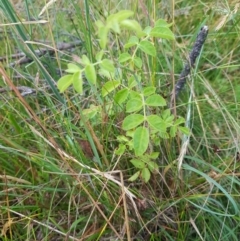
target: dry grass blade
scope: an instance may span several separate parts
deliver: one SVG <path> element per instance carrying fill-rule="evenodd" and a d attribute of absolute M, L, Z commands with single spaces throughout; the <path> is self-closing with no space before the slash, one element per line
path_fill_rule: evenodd
<path fill-rule="evenodd" d="M 121 185 L 123 184 L 112 175 L 113 174 L 117 173 L 120 171 L 106 172 L 102 172 L 96 169 L 83 164 L 77 160 L 73 157 L 69 155 L 57 146 L 56 146 L 44 137 L 43 137 L 41 133 L 40 133 L 30 125 L 29 126 L 33 132 L 39 136 L 42 139 L 50 146 L 54 148 L 64 159 L 70 160 L 77 164 L 81 167 L 86 169 L 92 172 L 96 175 L 98 175 L 117 184 L 119 187 L 123 188 L 124 191 L 128 197 L 131 201 L 135 210 L 136 214 L 139 216 L 138 210 L 134 200 L 136 197 L 133 193 L 128 190 L 129 189 L 124 186 Z"/>

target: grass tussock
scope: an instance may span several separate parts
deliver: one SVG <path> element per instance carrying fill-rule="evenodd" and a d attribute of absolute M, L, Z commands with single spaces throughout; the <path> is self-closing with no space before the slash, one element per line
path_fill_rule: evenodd
<path fill-rule="evenodd" d="M 240 240 L 239 214 L 240 204 L 239 182 L 240 168 L 240 136 L 239 115 L 240 89 L 238 77 L 239 67 L 239 5 L 238 1 L 172 1 L 76 1 L 72 0 L 58 1 L 15 1 L 5 0 L 0 2 L 0 55 L 1 59 L 0 70 L 0 218 L 1 240 L 178 240 Z M 165 138 L 156 135 L 149 145 L 147 153 L 160 152 L 155 161 L 158 170 L 153 172 L 148 183 L 141 177 L 132 182 L 128 180 L 137 170 L 129 160 L 136 158 L 129 144 L 123 153 L 119 154 L 119 137 L 125 134 L 121 124 L 127 115 L 125 105 L 114 105 L 114 98 L 110 95 L 103 99 L 101 88 L 107 80 L 103 75 L 97 75 L 97 85 L 90 85 L 84 78 L 82 95 L 78 93 L 72 86 L 63 93 L 58 92 L 57 81 L 66 74 L 67 63 L 75 63 L 85 54 L 93 63 L 100 48 L 95 21 L 106 21 L 108 16 L 124 9 L 134 11 L 134 18 L 142 27 L 151 26 L 160 18 L 172 24 L 171 28 L 176 38 L 173 42 L 153 38 L 154 45 L 157 51 L 157 56 L 153 57 L 140 52 L 135 53 L 142 61 L 142 66 L 135 74 L 141 75 L 142 87 L 150 85 L 156 87 L 156 92 L 169 101 L 171 92 L 187 59 L 200 28 L 204 25 L 209 26 L 209 34 L 204 46 L 183 90 L 176 101 L 175 118 L 181 116 L 185 118 L 184 125 L 190 129 L 190 136 L 178 132 L 175 137 Z M 131 34 L 124 30 L 119 35 L 111 30 L 105 53 L 122 72 L 122 78 L 126 83 L 132 73 L 130 67 L 119 64 L 118 57 Z M 148 109 L 150 114 L 162 115 L 165 107 Z M 77 46 L 60 50 L 59 44 L 78 42 Z M 92 114 L 91 118 L 86 118 L 86 114 Z"/>

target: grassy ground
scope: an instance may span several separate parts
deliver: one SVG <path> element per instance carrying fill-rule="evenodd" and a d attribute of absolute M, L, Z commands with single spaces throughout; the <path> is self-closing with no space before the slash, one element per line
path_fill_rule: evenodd
<path fill-rule="evenodd" d="M 240 205 L 239 179 L 240 167 L 239 141 L 240 135 L 239 116 L 240 88 L 238 76 L 239 70 L 239 1 L 156 1 L 126 1 L 87 1 L 61 0 L 49 5 L 43 1 L 22 0 L 12 6 L 8 0 L 4 0 L 0 3 L 1 11 L 0 56 L 6 57 L 1 66 L 0 122 L 0 220 L 1 240 L 236 240 L 240 239 L 239 213 Z M 131 183 L 128 178 L 136 171 L 129 160 L 135 156 L 128 148 L 122 155 L 115 154 L 119 144 L 117 137 L 123 134 L 121 123 L 126 114 L 124 107 L 114 109 L 112 114 L 107 107 L 113 102 L 110 97 L 107 102 L 101 96 L 100 91 L 85 83 L 83 87 L 85 94 L 80 95 L 71 88 L 61 95 L 55 84 L 64 73 L 68 62 L 73 61 L 73 56 L 81 56 L 85 53 L 92 61 L 99 50 L 95 21 L 105 19 L 108 15 L 123 9 L 128 9 L 134 11 L 134 18 L 143 26 L 152 26 L 157 19 L 162 18 L 173 24 L 171 28 L 176 37 L 175 41 L 155 41 L 158 54 L 154 59 L 142 54 L 143 66 L 140 72 L 144 85 L 153 84 L 159 93 L 168 99 L 173 85 L 182 69 L 192 45 L 201 26 L 208 25 L 209 34 L 200 57 L 196 64 L 189 79 L 176 104 L 177 115 L 185 117 L 187 126 L 192 130 L 188 143 L 180 133 L 175 138 L 161 139 L 151 145 L 152 150 L 161 152 L 157 160 L 158 171 L 152 175 L 149 182 L 145 183 L 141 178 Z M 118 47 L 124 44 L 129 36 L 127 31 L 117 35 L 112 33 L 107 54 L 117 63 Z M 12 54 L 23 52 L 34 61 L 21 64 L 15 63 Z M 83 120 L 84 110 L 91 109 L 93 105 L 100 108 L 95 117 L 88 122 Z M 18 91 L 9 91 L 8 87 L 26 86 L 35 92 L 23 97 Z M 77 41 L 82 43 L 78 47 L 59 51 L 56 46 L 60 43 L 72 43 Z M 50 46 L 54 53 L 37 56 L 34 51 Z M 101 75 L 97 79 L 99 86 L 106 81 Z M 164 109 L 157 109 L 157 114 L 161 113 Z M 127 72 L 123 72 L 124 77 L 128 77 Z M 181 159 L 183 164 L 179 165 Z"/>

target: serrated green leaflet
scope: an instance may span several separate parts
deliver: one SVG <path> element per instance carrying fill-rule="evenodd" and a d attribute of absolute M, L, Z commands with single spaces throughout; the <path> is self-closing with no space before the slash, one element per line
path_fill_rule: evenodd
<path fill-rule="evenodd" d="M 130 99 L 127 103 L 126 108 L 126 112 L 130 113 L 131 112 L 140 111 L 138 110 L 142 109 L 143 105 L 142 100 L 137 98 L 133 98 L 135 99 Z"/>
<path fill-rule="evenodd" d="M 82 84 L 83 85 L 82 79 L 82 75 L 81 72 L 77 72 L 73 75 L 72 79 L 73 77 L 73 86 L 76 91 L 81 94 L 82 94 L 83 90 Z"/>
<path fill-rule="evenodd" d="M 140 42 L 139 45 L 138 45 L 141 50 L 145 53 L 154 57 L 156 56 L 156 50 L 153 44 L 150 42 L 146 40 L 144 40 Z"/>
<path fill-rule="evenodd" d="M 94 64 L 90 64 L 86 66 L 85 69 L 85 75 L 87 79 L 91 84 L 95 85 L 96 83 L 96 74 L 95 69 L 93 65 Z"/>
<path fill-rule="evenodd" d="M 133 159 L 129 161 L 137 168 L 142 169 L 145 167 L 145 163 L 141 160 L 137 159 Z"/>
<path fill-rule="evenodd" d="M 152 106 L 166 106 L 166 103 L 165 99 L 161 96 L 157 94 L 153 94 L 155 95 L 152 95 L 147 98 L 145 103 L 147 104 L 145 105 Z"/>
<path fill-rule="evenodd" d="M 114 98 L 115 102 L 117 102 L 119 104 L 123 103 L 127 98 L 129 94 L 129 90 L 127 89 L 123 89 L 119 91 L 115 94 Z"/>
<path fill-rule="evenodd" d="M 130 17 L 134 14 L 132 11 L 126 10 L 122 10 L 118 12 L 118 13 L 110 15 L 107 19 L 107 22 L 110 22 L 114 20 L 115 21 L 120 22 Z"/>
<path fill-rule="evenodd" d="M 67 73 L 75 73 L 80 71 L 81 70 L 80 67 L 75 64 L 70 63 L 67 65 L 68 67 L 66 70 Z"/>
<path fill-rule="evenodd" d="M 155 37 L 166 39 L 173 40 L 175 39 L 175 37 L 171 30 L 169 28 L 165 27 L 155 27 L 151 30 L 150 35 L 150 36 Z"/>
<path fill-rule="evenodd" d="M 150 86 L 146 87 L 143 88 L 143 93 L 145 97 L 146 97 L 155 93 L 156 89 L 156 87 Z"/>
<path fill-rule="evenodd" d="M 138 69 L 142 68 L 142 59 L 136 56 L 133 58 L 134 65 L 138 68 L 140 68 Z"/>
<path fill-rule="evenodd" d="M 91 63 L 89 59 L 86 55 L 82 55 L 81 62 L 83 65 L 89 65 Z"/>
<path fill-rule="evenodd" d="M 65 91 L 72 83 L 73 82 L 72 77 L 72 75 L 66 75 L 62 77 L 61 77 L 57 83 L 57 86 L 61 93 Z"/>
<path fill-rule="evenodd" d="M 133 145 L 135 153 L 136 156 L 140 156 L 144 154 L 146 151 L 148 147 L 149 143 L 149 132 L 148 128 L 141 126 L 135 130 L 133 138 Z"/>
<path fill-rule="evenodd" d="M 147 169 L 146 167 L 142 169 L 141 175 L 145 183 L 147 183 L 149 180 L 151 176 L 151 174 L 148 168 Z"/>
<path fill-rule="evenodd" d="M 136 180 L 139 176 L 140 175 L 140 171 L 137 172 L 131 176 L 128 180 L 132 182 Z"/>
<path fill-rule="evenodd" d="M 124 46 L 124 48 L 129 48 L 138 44 L 139 43 L 139 39 L 135 36 L 131 36 L 129 40 Z"/>
<path fill-rule="evenodd" d="M 115 69 L 112 61 L 108 59 L 103 59 L 101 63 L 100 64 L 101 68 L 102 68 L 112 73 L 116 72 L 115 71 Z"/>
<path fill-rule="evenodd" d="M 136 127 L 141 124 L 144 120 L 144 116 L 139 114 L 132 114 L 130 115 L 129 115 L 125 118 L 123 122 L 122 127 L 125 131 L 128 130 L 132 129 Z"/>
<path fill-rule="evenodd" d="M 118 57 L 119 63 L 123 63 L 131 59 L 132 57 L 130 54 L 125 52 L 125 53 L 120 54 L 119 59 Z"/>
<path fill-rule="evenodd" d="M 158 166 L 157 163 L 153 162 L 155 161 L 150 161 L 150 159 L 147 163 L 147 165 L 149 169 L 152 173 L 156 172 L 158 170 Z"/>
<path fill-rule="evenodd" d="M 173 24 L 168 24 L 165 20 L 161 19 L 158 19 L 155 24 L 155 27 L 169 27 Z"/>
<path fill-rule="evenodd" d="M 141 27 L 137 21 L 135 20 L 126 19 L 126 20 L 121 21 L 120 26 L 121 24 L 121 28 L 122 27 L 133 30 L 137 33 L 138 36 L 141 35 L 142 31 Z"/>
<path fill-rule="evenodd" d="M 117 88 L 120 84 L 120 82 L 115 80 L 116 81 L 112 80 L 107 82 L 103 85 L 102 90 L 102 96 L 104 97 L 110 93 Z"/>
<path fill-rule="evenodd" d="M 190 135 L 190 131 L 189 128 L 181 126 L 178 126 L 179 132 L 180 130 L 183 134 L 187 135 Z"/>
<path fill-rule="evenodd" d="M 165 133 L 166 131 L 167 126 L 164 121 L 163 119 L 156 115 L 149 115 L 151 116 L 147 116 L 147 120 L 150 126 L 159 131 Z"/>

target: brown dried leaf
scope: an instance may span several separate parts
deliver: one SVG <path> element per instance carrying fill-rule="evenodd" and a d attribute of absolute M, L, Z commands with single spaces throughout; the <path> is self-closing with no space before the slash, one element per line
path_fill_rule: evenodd
<path fill-rule="evenodd" d="M 3 226 L 1 232 L 1 236 L 6 236 L 7 231 L 10 229 L 13 223 L 13 219 L 9 219 Z"/>
<path fill-rule="evenodd" d="M 81 147 L 84 154 L 87 158 L 92 159 L 94 156 L 91 146 L 89 142 L 90 141 L 79 139 L 77 139 L 78 142 Z"/>

